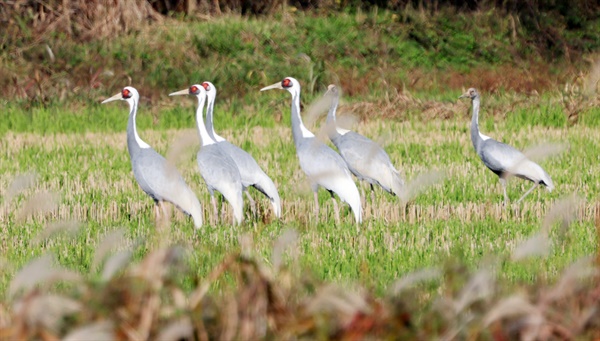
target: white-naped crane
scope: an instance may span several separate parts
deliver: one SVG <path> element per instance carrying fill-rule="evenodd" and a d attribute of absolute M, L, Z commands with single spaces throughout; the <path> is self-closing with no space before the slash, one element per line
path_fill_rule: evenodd
<path fill-rule="evenodd" d="M 239 171 L 235 163 L 210 136 L 206 128 L 203 117 L 203 111 L 206 100 L 206 89 L 201 85 L 193 85 L 186 89 L 171 93 L 169 96 L 184 95 L 192 95 L 197 97 L 198 101 L 198 107 L 196 113 L 197 126 L 201 141 L 201 147 L 197 154 L 197 160 L 200 173 L 205 182 L 211 198 L 215 219 L 218 217 L 218 212 L 216 200 L 214 193 L 215 190 L 221 193 L 233 208 L 234 218 L 234 223 L 240 224 L 243 219 L 242 183 Z"/>
<path fill-rule="evenodd" d="M 360 195 L 349 170 L 341 156 L 318 139 L 304 126 L 300 113 L 300 98 L 301 88 L 299 82 L 291 77 L 286 77 L 282 81 L 263 88 L 261 91 L 272 89 L 283 89 L 289 92 L 292 96 L 291 114 L 292 132 L 298 158 L 302 169 L 310 181 L 315 201 L 315 213 L 318 220 L 319 212 L 318 196 L 317 192 L 319 187 L 323 187 L 330 192 L 334 206 L 337 221 L 339 222 L 339 209 L 333 193 L 338 195 L 341 200 L 349 204 L 354 215 L 356 223 L 362 223 L 362 212 Z"/>
<path fill-rule="evenodd" d="M 369 183 L 371 191 L 372 202 L 374 202 L 374 185 L 378 185 L 386 191 L 402 198 L 401 193 L 403 189 L 404 183 L 399 173 L 393 165 L 387 153 L 376 143 L 370 139 L 360 134 L 337 126 L 336 111 L 339 104 L 339 89 L 331 83 L 326 94 L 332 96 L 332 102 L 327 117 L 326 124 L 327 133 L 331 141 L 337 148 L 340 154 L 346 163 L 349 169 L 358 179 Z"/>
<path fill-rule="evenodd" d="M 516 202 L 518 203 L 524 199 L 529 193 L 539 185 L 545 185 L 550 192 L 554 187 L 554 185 L 551 178 L 541 166 L 530 160 L 520 151 L 506 144 L 497 141 L 481 133 L 479 129 L 478 119 L 480 104 L 480 96 L 478 92 L 475 88 L 470 88 L 458 98 L 470 98 L 472 101 L 472 118 L 470 130 L 471 138 L 475 151 L 487 168 L 488 168 L 498 176 L 504 192 L 504 205 L 506 206 L 509 201 L 506 188 L 508 177 L 512 175 L 527 180 L 531 181 L 535 184 Z"/>
<path fill-rule="evenodd" d="M 271 179 L 261 168 L 253 157 L 249 153 L 227 141 L 227 140 L 217 134 L 214 129 L 213 118 L 213 114 L 214 104 L 217 92 L 216 87 L 210 82 L 206 81 L 201 84 L 207 92 L 207 106 L 205 123 L 208 133 L 214 141 L 216 141 L 222 150 L 231 157 L 236 164 L 240 173 L 242 184 L 254 211 L 254 201 L 246 189 L 251 186 L 255 188 L 269 199 L 272 205 L 273 212 L 277 218 L 281 218 L 281 203 L 278 191 L 274 183 Z"/>
<path fill-rule="evenodd" d="M 139 185 L 155 202 L 155 212 L 157 221 L 160 215 L 159 209 L 166 215 L 166 209 L 163 202 L 168 201 L 192 217 L 196 228 L 200 228 L 203 223 L 201 205 L 197 197 L 173 165 L 169 164 L 167 160 L 139 137 L 136 127 L 136 117 L 139 100 L 139 93 L 135 88 L 127 86 L 122 91 L 110 98 L 105 99 L 102 104 L 118 100 L 123 100 L 127 102 L 130 108 L 127 129 L 127 144 L 134 176 Z"/>

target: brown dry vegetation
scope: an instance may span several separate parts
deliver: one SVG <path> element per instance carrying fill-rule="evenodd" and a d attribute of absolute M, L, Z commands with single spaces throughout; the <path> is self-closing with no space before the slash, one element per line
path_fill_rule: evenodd
<path fill-rule="evenodd" d="M 144 340 L 148 339 L 169 340 L 251 340 L 277 338 L 360 340 L 365 338 L 386 339 L 441 339 L 548 340 L 594 339 L 600 337 L 600 287 L 598 283 L 600 272 L 593 258 L 584 258 L 566 269 L 554 285 L 529 287 L 512 294 L 503 292 L 495 276 L 495 264 L 489 264 L 472 273 L 461 266 L 450 266 L 443 270 L 427 269 L 403 276 L 389 291 L 385 298 L 377 298 L 362 288 L 322 283 L 302 275 L 294 261 L 296 233 L 287 230 L 274 244 L 273 267 L 267 266 L 252 253 L 252 240 L 247 236 L 241 236 L 241 251 L 230 254 L 205 278 L 197 278 L 198 284 L 191 292 L 182 291 L 177 280 L 188 271 L 183 260 L 185 250 L 178 247 L 166 247 L 165 235 L 159 236 L 152 250 L 139 263 L 127 265 L 130 255 L 130 247 L 122 247 L 110 256 L 109 252 L 123 236 L 120 230 L 106 236 L 97 248 L 94 263 L 101 272 L 101 280 L 91 280 L 96 276 L 75 273 L 54 265 L 50 256 L 43 256 L 31 262 L 16 274 L 10 285 L 11 307 L 0 305 L 0 338 L 5 339 L 77 340 L 86 339 Z M 438 299 L 433 300 L 418 290 L 419 284 L 432 280 L 441 282 Z M 221 294 L 209 293 L 211 285 L 226 276 L 233 278 L 233 285 Z M 523 243 L 525 251 L 531 254 L 531 245 L 541 244 L 537 236 Z M 574 203 L 567 200 L 555 205 L 561 211 Z M 61 283 L 69 290 L 52 289 L 55 283 Z M 292 255 L 292 262 L 282 261 L 285 254 Z M 513 258 L 524 257 L 516 247 Z M 595 222 L 600 229 L 600 217 Z M 427 308 L 414 309 L 425 304 Z"/>

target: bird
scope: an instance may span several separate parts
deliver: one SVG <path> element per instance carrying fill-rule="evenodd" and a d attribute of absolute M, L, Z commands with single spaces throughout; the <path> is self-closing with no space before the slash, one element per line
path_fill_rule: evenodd
<path fill-rule="evenodd" d="M 207 92 L 206 128 L 210 136 L 219 146 L 225 153 L 231 157 L 237 166 L 240 173 L 242 184 L 245 190 L 250 186 L 255 188 L 267 197 L 271 202 L 275 216 L 281 219 L 281 200 L 277 189 L 274 183 L 271 179 L 261 168 L 253 157 L 248 153 L 239 147 L 232 144 L 215 132 L 213 122 L 213 114 L 214 104 L 217 92 L 216 87 L 210 82 L 206 81 L 201 84 Z M 248 191 L 245 192 L 254 208 L 254 202 Z"/>
<path fill-rule="evenodd" d="M 333 193 L 338 195 L 340 199 L 350 205 L 357 225 L 362 222 L 362 212 L 360 195 L 349 170 L 341 156 L 332 149 L 318 139 L 304 126 L 300 113 L 300 99 L 301 87 L 299 82 L 291 77 L 286 77 L 281 81 L 261 89 L 261 91 L 272 89 L 283 89 L 288 91 L 292 96 L 291 114 L 292 132 L 298 158 L 302 169 L 309 179 L 313 193 L 315 204 L 315 211 L 317 219 L 319 215 L 318 188 L 323 187 L 331 194 L 337 222 L 339 222 L 339 210 Z"/>
<path fill-rule="evenodd" d="M 201 147 L 197 154 L 197 161 L 200 173 L 205 182 L 212 201 L 215 219 L 218 215 L 217 205 L 214 193 L 215 190 L 221 193 L 233 208 L 234 218 L 234 224 L 240 224 L 243 219 L 243 210 L 242 185 L 240 173 L 235 163 L 210 136 L 206 128 L 203 117 L 203 111 L 206 100 L 206 89 L 201 85 L 195 84 L 186 89 L 171 93 L 169 96 L 184 95 L 192 95 L 197 97 L 198 101 L 198 107 L 196 113 L 197 126 L 201 141 Z"/>
<path fill-rule="evenodd" d="M 139 92 L 134 88 L 129 86 L 124 88 L 117 94 L 103 101 L 102 104 L 118 100 L 125 100 L 129 105 L 130 109 L 127 130 L 127 144 L 134 176 L 141 189 L 154 200 L 157 220 L 160 216 L 159 207 L 166 216 L 166 209 L 162 202 L 166 201 L 173 204 L 193 219 L 195 228 L 200 228 L 203 223 L 202 207 L 196 195 L 186 183 L 178 171 L 161 155 L 139 137 L 136 127 L 136 117 L 139 100 Z"/>
<path fill-rule="evenodd" d="M 506 144 L 497 141 L 481 133 L 479 129 L 478 119 L 480 104 L 480 95 L 475 88 L 470 88 L 458 98 L 470 98 L 472 102 L 472 118 L 470 130 L 471 138 L 475 151 L 487 168 L 488 168 L 498 176 L 504 192 L 504 205 L 508 205 L 507 184 L 508 177 L 512 175 L 527 180 L 532 181 L 534 184 L 516 203 L 520 202 L 532 191 L 539 185 L 545 186 L 549 192 L 555 188 L 552 179 L 541 166 L 530 160 L 520 151 Z"/>
<path fill-rule="evenodd" d="M 399 173 L 391 162 L 389 157 L 382 147 L 370 139 L 358 133 L 338 127 L 336 123 L 336 111 L 339 104 L 339 90 L 335 85 L 331 84 L 328 88 L 326 95 L 329 94 L 332 98 L 332 102 L 326 120 L 326 130 L 330 140 L 335 145 L 351 172 L 360 180 L 366 181 L 370 185 L 372 202 L 374 202 L 374 185 L 378 185 L 386 191 L 394 195 L 401 196 L 403 190 L 404 182 Z"/>

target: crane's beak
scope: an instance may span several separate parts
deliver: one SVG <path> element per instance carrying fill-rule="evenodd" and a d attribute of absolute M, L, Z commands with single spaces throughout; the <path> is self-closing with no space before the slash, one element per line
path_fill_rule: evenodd
<path fill-rule="evenodd" d="M 122 100 L 123 99 L 122 94 L 120 91 L 119 93 L 101 102 L 101 104 L 102 104 L 118 100 Z"/>
<path fill-rule="evenodd" d="M 262 91 L 273 89 L 283 89 L 283 85 L 282 87 L 281 82 L 278 82 L 268 86 L 261 89 L 259 90 Z"/>
<path fill-rule="evenodd" d="M 169 94 L 169 96 L 185 95 L 189 95 L 190 93 L 189 94 L 189 89 L 185 89 L 175 92 Z"/>
<path fill-rule="evenodd" d="M 459 97 L 459 99 L 464 98 L 470 97 L 470 95 L 468 91 L 466 92 Z"/>

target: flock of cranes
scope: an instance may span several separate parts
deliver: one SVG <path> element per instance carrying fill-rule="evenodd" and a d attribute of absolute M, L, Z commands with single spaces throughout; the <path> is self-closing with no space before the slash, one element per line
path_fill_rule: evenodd
<path fill-rule="evenodd" d="M 291 114 L 292 134 L 300 166 L 310 182 L 314 197 L 316 219 L 319 215 L 318 190 L 321 186 L 330 193 L 334 207 L 336 223 L 340 221 L 336 195 L 350 206 L 356 223 L 362 223 L 361 197 L 352 176 L 369 183 L 373 202 L 374 184 L 394 195 L 404 198 L 405 185 L 397 169 L 393 166 L 387 153 L 375 142 L 364 136 L 337 126 L 336 112 L 339 101 L 339 92 L 336 86 L 330 85 L 326 94 L 333 97 L 326 121 L 327 136 L 339 151 L 335 151 L 309 131 L 303 123 L 300 111 L 301 84 L 293 77 L 286 77 L 281 81 L 260 90 L 281 89 L 291 93 Z M 233 224 L 240 224 L 243 220 L 244 205 L 243 196 L 244 191 L 254 211 L 255 202 L 246 189 L 252 186 L 269 199 L 275 216 L 280 219 L 282 213 L 280 196 L 274 182 L 260 167 L 254 158 L 244 150 L 230 143 L 214 131 L 213 112 L 217 90 L 211 82 L 204 82 L 173 93 L 168 96 L 187 95 L 195 96 L 198 101 L 196 120 L 201 146 L 197 154 L 198 169 L 210 193 L 214 217 L 219 217 L 214 191 L 220 192 L 233 209 Z M 127 86 L 119 93 L 103 101 L 105 103 L 117 100 L 125 100 L 129 105 L 129 116 L 127 128 L 127 145 L 135 178 L 142 190 L 154 200 L 156 217 L 166 213 L 164 202 L 170 202 L 192 218 L 197 229 L 203 225 L 203 209 L 197 197 L 174 166 L 139 137 L 136 127 L 136 117 L 139 101 L 139 94 L 135 88 Z M 540 166 L 512 147 L 497 141 L 481 133 L 478 124 L 480 97 L 476 89 L 471 88 L 459 98 L 471 98 L 472 105 L 471 139 L 476 152 L 485 165 L 498 176 L 504 191 L 504 205 L 509 204 L 506 189 L 508 176 L 514 176 L 531 181 L 534 185 L 516 202 L 518 203 L 539 185 L 545 185 L 549 191 L 554 188 L 551 178 Z"/>

